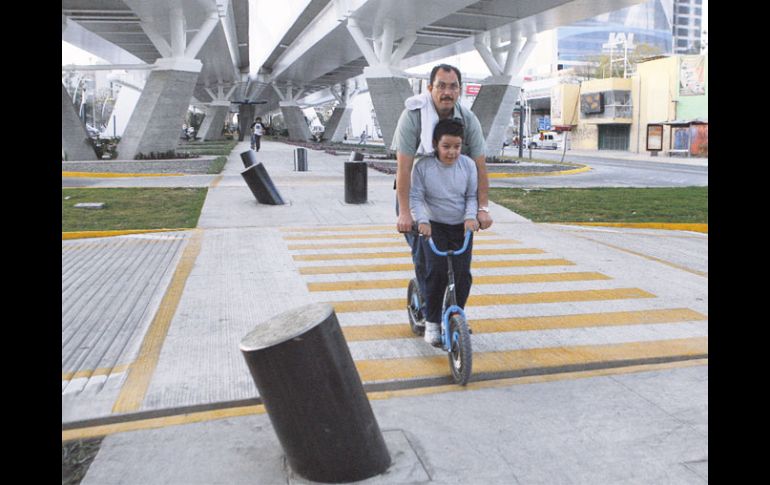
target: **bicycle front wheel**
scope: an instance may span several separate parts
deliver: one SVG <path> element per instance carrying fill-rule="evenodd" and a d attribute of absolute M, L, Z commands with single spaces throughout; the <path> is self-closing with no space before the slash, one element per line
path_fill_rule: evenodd
<path fill-rule="evenodd" d="M 471 375 L 472 369 L 472 351 L 470 338 L 467 323 L 461 315 L 457 314 L 451 316 L 449 321 L 450 339 L 451 348 L 448 355 L 449 363 L 453 378 L 456 383 L 462 386 L 466 385 Z"/>

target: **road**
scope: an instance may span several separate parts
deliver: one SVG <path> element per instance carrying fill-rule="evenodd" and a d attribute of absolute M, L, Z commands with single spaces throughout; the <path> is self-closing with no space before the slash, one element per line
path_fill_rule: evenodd
<path fill-rule="evenodd" d="M 564 161 L 588 165 L 592 169 L 587 172 L 561 176 L 552 176 L 492 179 L 491 185 L 497 187 L 670 187 L 693 186 L 708 186 L 708 166 L 691 165 L 684 163 L 656 162 L 626 158 L 604 158 L 571 154 L 568 152 Z M 533 159 L 541 159 L 559 161 L 563 155 L 560 151 L 534 149 L 532 153 Z M 506 150 L 506 154 L 517 154 L 517 150 Z M 524 151 L 525 158 L 529 156 L 528 151 Z"/>

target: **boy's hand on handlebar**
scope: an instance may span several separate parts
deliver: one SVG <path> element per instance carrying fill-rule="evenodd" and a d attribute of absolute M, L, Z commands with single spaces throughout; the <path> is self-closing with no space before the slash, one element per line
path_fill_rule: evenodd
<path fill-rule="evenodd" d="M 431 224 L 422 223 L 418 225 L 418 230 L 419 234 L 425 237 L 430 237 L 431 235 Z"/>
<path fill-rule="evenodd" d="M 468 219 L 464 221 L 465 232 L 466 231 L 470 231 L 468 230 L 475 232 L 479 230 L 479 221 L 476 219 Z"/>

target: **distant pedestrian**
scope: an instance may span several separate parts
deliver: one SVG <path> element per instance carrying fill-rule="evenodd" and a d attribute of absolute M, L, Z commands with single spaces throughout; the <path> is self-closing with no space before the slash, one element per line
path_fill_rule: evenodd
<path fill-rule="evenodd" d="M 261 147 L 261 137 L 264 135 L 265 129 L 264 125 L 262 123 L 261 117 L 257 117 L 254 122 L 251 126 L 251 149 L 252 149 L 258 152 Z"/>
<path fill-rule="evenodd" d="M 358 144 L 360 145 L 364 144 L 367 140 L 368 136 L 366 130 L 365 130 L 361 133 L 360 138 L 360 140 Z"/>

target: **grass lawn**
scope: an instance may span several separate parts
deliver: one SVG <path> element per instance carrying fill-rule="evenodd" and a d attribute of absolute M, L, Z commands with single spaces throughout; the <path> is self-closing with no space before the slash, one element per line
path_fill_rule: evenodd
<path fill-rule="evenodd" d="M 670 223 L 708 223 L 708 187 L 683 187 L 681 188 L 588 188 L 584 189 L 556 188 L 535 189 L 489 188 L 489 196 L 491 200 L 535 222 L 612 222 L 635 223 L 649 222 Z"/>
<path fill-rule="evenodd" d="M 143 229 L 178 228 L 195 228 L 207 193 L 208 188 L 89 188 L 87 189 L 62 189 L 62 232 L 81 231 Z M 100 210 L 75 208 L 74 205 L 83 202 L 105 202 L 105 207 Z"/>

